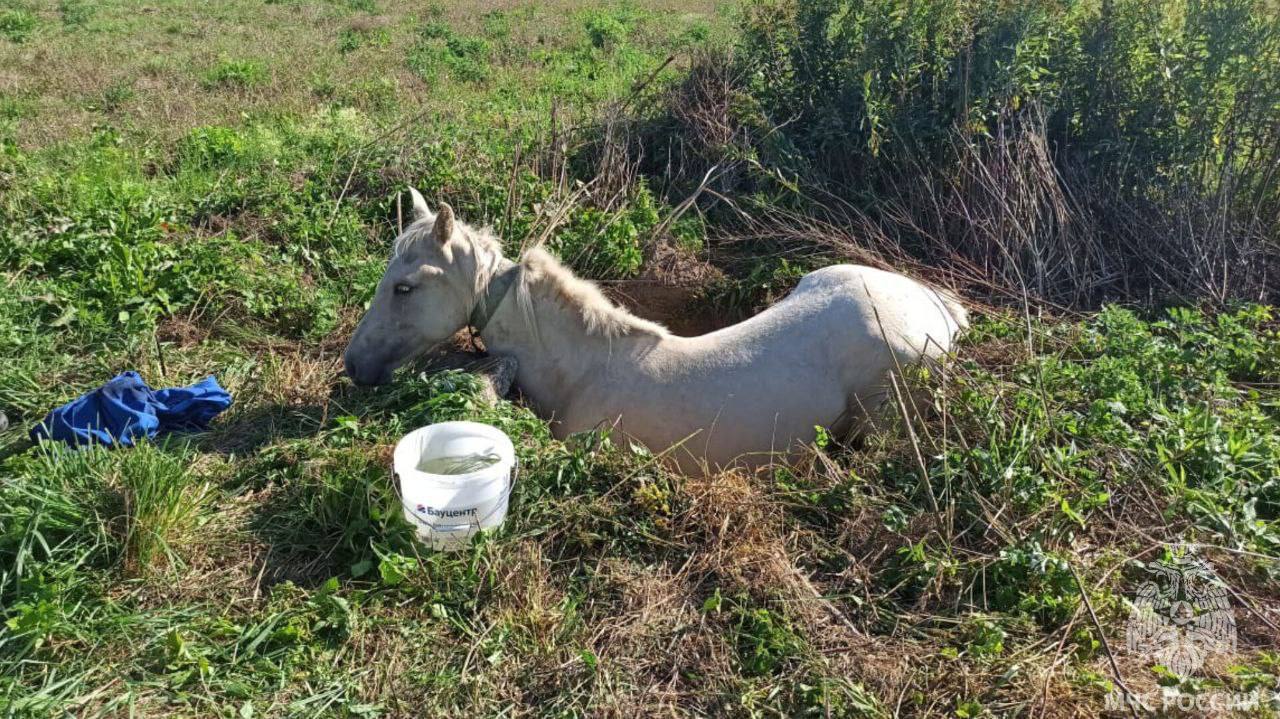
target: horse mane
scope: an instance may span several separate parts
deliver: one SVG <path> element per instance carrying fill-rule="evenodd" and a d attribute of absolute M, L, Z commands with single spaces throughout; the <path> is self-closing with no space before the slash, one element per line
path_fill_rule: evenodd
<path fill-rule="evenodd" d="M 428 236 L 434 225 L 436 214 L 432 212 L 425 217 L 412 221 L 408 226 L 404 227 L 401 233 L 394 241 L 392 254 L 393 258 L 398 257 L 408 251 L 414 244 Z"/>
<path fill-rule="evenodd" d="M 462 221 L 455 218 L 455 238 L 460 235 L 476 249 L 476 256 L 502 255 L 501 244 L 490 227 L 475 228 Z M 436 213 L 428 213 L 427 215 L 412 222 L 395 241 L 393 245 L 393 255 L 397 256 L 405 252 L 416 243 L 430 239 L 435 223 Z"/>
<path fill-rule="evenodd" d="M 536 292 L 539 299 L 555 302 L 580 317 L 588 334 L 612 338 L 627 335 L 669 336 L 669 331 L 660 324 L 638 317 L 609 300 L 594 283 L 578 277 L 544 248 L 537 246 L 526 250 L 521 257 L 521 284 L 532 293 Z M 477 262 L 476 291 L 480 292 L 498 268 L 502 255 L 502 245 L 490 227 L 474 227 L 455 219 L 455 241 L 460 238 L 471 245 Z M 435 214 L 431 213 L 411 224 L 394 243 L 395 255 L 405 252 L 415 243 L 429 241 L 435 222 Z M 530 317 L 531 307 L 524 307 L 526 318 Z"/>
<path fill-rule="evenodd" d="M 523 281 L 530 289 L 538 291 L 542 297 L 558 303 L 563 307 L 577 314 L 582 320 L 588 333 L 611 338 L 627 335 L 669 336 L 668 330 L 660 324 L 638 317 L 609 300 L 594 283 L 578 277 L 541 246 L 525 250 L 521 259 Z"/>

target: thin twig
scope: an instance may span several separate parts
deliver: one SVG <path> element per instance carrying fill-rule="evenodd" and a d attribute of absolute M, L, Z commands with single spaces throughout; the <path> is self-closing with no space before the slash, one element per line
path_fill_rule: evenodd
<path fill-rule="evenodd" d="M 711 181 L 715 178 L 719 165 L 713 165 L 706 173 L 698 187 L 675 208 L 650 234 L 649 244 L 654 244 L 669 228 L 675 222 L 692 206 L 707 188 Z"/>
<path fill-rule="evenodd" d="M 627 98 L 620 107 L 626 107 L 649 85 L 655 80 L 659 73 L 675 60 L 676 55 L 672 54 L 654 70 L 642 81 L 634 85 L 631 92 Z"/>
<path fill-rule="evenodd" d="M 326 228 L 326 232 L 331 230 L 337 214 L 349 188 L 360 159 L 365 149 L 361 148 L 356 154 L 352 161 L 350 168 L 343 186 L 338 197 L 335 201 L 334 206 L 328 221 Z"/>
<path fill-rule="evenodd" d="M 1117 683 L 1126 696 L 1126 703 L 1135 719 L 1139 716 L 1134 701 L 1145 708 L 1140 699 L 1124 682 L 1118 664 L 1107 640 L 1106 635 L 1094 610 L 1078 573 L 1073 564 L 1067 563 L 1075 580 L 1082 599 L 1107 656 Z"/>

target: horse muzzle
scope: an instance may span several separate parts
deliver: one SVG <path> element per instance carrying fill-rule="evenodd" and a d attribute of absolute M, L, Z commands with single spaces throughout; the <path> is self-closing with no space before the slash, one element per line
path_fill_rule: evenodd
<path fill-rule="evenodd" d="M 376 363 L 354 360 L 349 354 L 344 357 L 345 372 L 355 384 L 361 386 L 375 386 L 389 383 L 392 377 L 393 365 L 386 363 Z"/>

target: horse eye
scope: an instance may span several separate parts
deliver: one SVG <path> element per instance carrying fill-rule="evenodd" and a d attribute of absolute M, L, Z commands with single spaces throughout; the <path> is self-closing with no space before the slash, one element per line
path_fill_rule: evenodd
<path fill-rule="evenodd" d="M 411 292 L 413 288 L 411 286 L 404 284 L 397 284 L 394 288 L 394 293 L 397 295 L 403 295 L 407 294 Z"/>

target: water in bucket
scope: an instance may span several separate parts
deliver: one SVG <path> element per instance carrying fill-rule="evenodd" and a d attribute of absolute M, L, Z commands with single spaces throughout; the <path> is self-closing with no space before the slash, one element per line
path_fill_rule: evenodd
<path fill-rule="evenodd" d="M 488 425 L 472 422 L 446 422 L 426 426 L 407 435 L 396 445 L 393 457 L 394 470 L 399 484 L 406 518 L 418 527 L 418 537 L 435 549 L 455 549 L 464 546 L 476 532 L 499 527 L 505 518 L 515 465 L 514 447 L 505 433 Z"/>
<path fill-rule="evenodd" d="M 465 474 L 480 470 L 501 461 L 501 458 L 495 451 L 483 454 L 471 454 L 459 456 L 444 456 L 422 459 L 417 468 L 421 473 L 448 475 Z"/>

